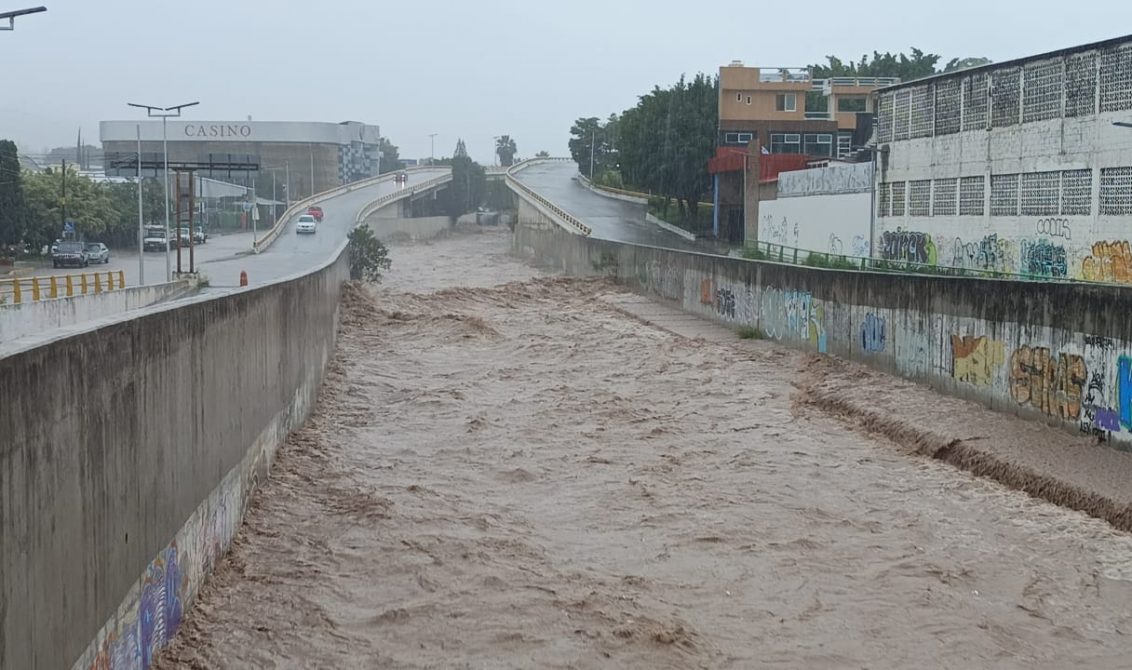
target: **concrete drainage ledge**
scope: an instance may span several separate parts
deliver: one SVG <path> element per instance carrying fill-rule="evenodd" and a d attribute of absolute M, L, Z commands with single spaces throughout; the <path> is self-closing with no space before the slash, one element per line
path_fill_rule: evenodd
<path fill-rule="evenodd" d="M 347 257 L 341 252 L 324 266 L 306 275 L 250 289 L 212 291 L 71 328 L 34 344 L 0 354 L 0 487 L 9 503 L 0 515 L 0 668 L 41 669 L 146 668 L 176 633 L 206 574 L 217 565 L 238 529 L 249 494 L 266 477 L 279 445 L 309 415 L 334 348 L 341 286 L 348 277 Z"/>

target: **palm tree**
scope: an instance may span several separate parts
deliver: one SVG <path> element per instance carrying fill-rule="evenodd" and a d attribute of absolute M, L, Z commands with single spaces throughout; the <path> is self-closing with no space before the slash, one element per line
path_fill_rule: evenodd
<path fill-rule="evenodd" d="M 514 157 L 517 152 L 517 146 L 515 141 L 508 135 L 504 135 L 497 138 L 496 145 L 496 152 L 500 159 L 500 164 L 505 167 L 510 167 L 513 163 Z"/>

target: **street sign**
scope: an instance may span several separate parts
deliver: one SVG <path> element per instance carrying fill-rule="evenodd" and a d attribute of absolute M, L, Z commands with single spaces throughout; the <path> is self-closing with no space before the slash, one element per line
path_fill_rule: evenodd
<path fill-rule="evenodd" d="M 253 209 L 253 205 L 249 202 L 245 202 L 244 204 L 243 202 L 243 209 L 245 212 L 250 211 Z"/>
<path fill-rule="evenodd" d="M 75 223 L 71 220 L 67 220 L 64 224 L 64 232 L 70 233 L 75 231 Z"/>

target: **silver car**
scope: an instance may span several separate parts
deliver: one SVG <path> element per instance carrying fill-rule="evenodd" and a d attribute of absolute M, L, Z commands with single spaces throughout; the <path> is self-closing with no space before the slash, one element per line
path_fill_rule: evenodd
<path fill-rule="evenodd" d="M 97 263 L 108 264 L 110 260 L 110 252 L 106 245 L 102 243 L 86 243 L 85 248 L 85 253 L 89 263 Z"/>

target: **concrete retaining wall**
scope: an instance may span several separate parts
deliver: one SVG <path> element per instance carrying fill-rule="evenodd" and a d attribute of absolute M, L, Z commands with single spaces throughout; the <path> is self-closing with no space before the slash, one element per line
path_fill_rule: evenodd
<path fill-rule="evenodd" d="M 173 307 L 149 307 L 93 324 L 0 359 L 0 668 L 144 668 L 175 633 L 202 580 L 228 546 L 240 522 L 247 495 L 258 479 L 265 476 L 278 446 L 308 415 L 334 347 L 340 287 L 349 274 L 345 254 L 340 253 L 324 268 L 298 278 L 266 286 L 192 298 Z"/>
<path fill-rule="evenodd" d="M 407 236 L 415 240 L 433 237 L 451 227 L 450 219 L 446 216 L 407 218 L 403 217 L 389 218 L 380 215 L 385 210 L 379 210 L 366 219 L 365 223 L 379 239 L 386 240 L 392 237 Z M 396 209 L 395 205 L 384 209 Z"/>
<path fill-rule="evenodd" d="M 72 325 L 154 304 L 159 301 L 186 294 L 192 285 L 186 281 L 176 281 L 169 283 L 132 287 L 99 293 L 16 304 L 0 305 L 0 342 L 8 342 L 27 335 L 38 334 L 48 330 Z"/>
<path fill-rule="evenodd" d="M 880 369 L 929 384 L 940 391 L 1124 445 L 1132 444 L 1132 321 L 1126 317 L 1132 307 L 1132 292 L 1126 288 L 825 270 L 631 245 L 566 234 L 554 227 L 525 220 L 515 227 L 512 250 L 574 275 L 614 274 L 635 291 L 668 299 L 689 312 L 735 327 L 749 326 L 782 343 L 863 362 Z"/>
<path fill-rule="evenodd" d="M 759 203 L 759 241 L 808 250 L 858 257 L 870 257 L 869 236 L 871 193 L 850 193 L 814 195 L 767 200 Z"/>

